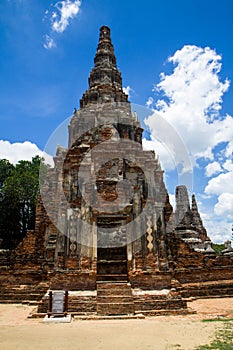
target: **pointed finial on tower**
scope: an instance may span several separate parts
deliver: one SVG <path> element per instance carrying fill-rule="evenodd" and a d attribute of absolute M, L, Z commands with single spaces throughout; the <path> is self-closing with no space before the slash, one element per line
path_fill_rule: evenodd
<path fill-rule="evenodd" d="M 207 233 L 202 221 L 201 217 L 199 213 L 197 204 L 196 199 L 194 194 L 192 194 L 192 207 L 191 207 L 193 219 L 193 224 L 201 235 L 201 237 L 203 240 L 207 237 Z"/>
<path fill-rule="evenodd" d="M 103 65 L 103 63 L 109 65 L 109 67 L 114 66 L 112 67 L 116 67 L 116 59 L 114 51 L 114 47 L 113 47 L 110 35 L 110 28 L 106 26 L 102 26 L 100 29 L 99 41 L 94 61 L 96 67 L 100 65 Z"/>
<path fill-rule="evenodd" d="M 94 67 L 91 72 L 88 80 L 89 84 L 88 90 L 84 93 L 80 102 L 80 108 L 83 108 L 92 104 L 100 103 L 117 102 L 124 102 L 128 103 L 128 96 L 123 92 L 122 85 L 122 81 L 121 74 L 116 65 L 116 59 L 113 46 L 111 41 L 110 32 L 110 28 L 106 26 L 102 26 L 100 29 L 99 41 L 96 53 L 94 60 Z"/>
<path fill-rule="evenodd" d="M 192 194 L 192 211 L 198 211 L 197 206 L 196 199 L 194 194 Z"/>
<path fill-rule="evenodd" d="M 107 26 L 102 26 L 100 29 L 100 39 L 104 39 L 106 38 L 110 39 L 110 28 Z"/>

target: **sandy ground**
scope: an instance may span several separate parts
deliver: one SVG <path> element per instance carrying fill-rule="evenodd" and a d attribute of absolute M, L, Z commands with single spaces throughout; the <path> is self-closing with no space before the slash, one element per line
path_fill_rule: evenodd
<path fill-rule="evenodd" d="M 87 321 L 75 320 L 68 324 L 46 324 L 42 323 L 42 319 L 26 319 L 33 307 L 21 305 L 12 305 L 0 304 L 0 350 L 7 350 L 74 350 L 144 350 L 148 349 L 153 350 L 179 349 L 184 350 L 193 350 L 196 346 L 209 343 L 214 336 L 216 330 L 223 326 L 221 322 L 211 322 L 203 323 L 201 320 L 205 318 L 214 318 L 224 316 L 233 317 L 233 298 L 225 298 L 221 299 L 207 299 L 194 301 L 188 304 L 192 309 L 196 310 L 197 314 L 185 316 L 162 316 L 143 319 L 123 320 L 103 320 Z"/>

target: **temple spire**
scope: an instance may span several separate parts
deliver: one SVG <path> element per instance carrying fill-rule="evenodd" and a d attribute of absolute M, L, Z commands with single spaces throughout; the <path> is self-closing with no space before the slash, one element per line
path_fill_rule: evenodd
<path fill-rule="evenodd" d="M 95 67 L 102 66 L 103 64 L 108 65 L 110 68 L 111 66 L 116 67 L 116 59 L 114 51 L 114 48 L 112 44 L 110 34 L 110 30 L 111 29 L 106 26 L 104 26 L 100 28 L 100 32 L 99 41 L 94 61 Z"/>
<path fill-rule="evenodd" d="M 202 239 L 207 238 L 207 233 L 202 221 L 201 217 L 199 213 L 196 201 L 195 195 L 193 193 L 192 198 L 192 208 L 193 224 L 196 228 L 198 231 L 198 232 L 202 234 Z"/>
<path fill-rule="evenodd" d="M 122 85 L 122 81 L 121 74 L 116 65 L 116 59 L 113 46 L 111 41 L 110 32 L 110 28 L 106 26 L 101 26 L 100 31 L 99 41 L 94 61 L 94 67 L 91 72 L 88 80 L 89 86 L 88 90 L 84 93 L 80 102 L 80 108 L 83 108 L 91 104 L 113 102 L 124 102 L 128 103 L 128 96 L 123 92 Z"/>

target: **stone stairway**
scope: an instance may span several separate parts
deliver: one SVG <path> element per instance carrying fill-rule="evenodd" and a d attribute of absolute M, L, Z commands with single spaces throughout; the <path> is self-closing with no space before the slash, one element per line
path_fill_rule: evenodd
<path fill-rule="evenodd" d="M 206 298 L 221 297 L 226 296 L 224 297 L 232 296 L 233 292 L 233 280 L 220 280 L 218 281 L 212 281 L 200 282 L 186 283 L 182 284 L 180 288 L 180 293 L 182 297 L 187 298 L 189 297 Z"/>
<path fill-rule="evenodd" d="M 136 314 L 142 314 L 146 316 L 164 315 L 171 314 L 186 314 L 191 312 L 187 307 L 187 301 L 181 297 L 179 293 L 174 291 L 168 290 L 140 290 L 135 289 L 133 292 L 135 311 Z"/>
<path fill-rule="evenodd" d="M 127 269 L 127 252 L 126 245 L 118 247 L 112 247 L 106 248 L 98 247 L 97 260 L 97 288 L 97 315 L 101 316 L 114 315 L 130 315 L 134 314 L 134 302 L 130 283 L 128 282 Z"/>
<path fill-rule="evenodd" d="M 48 284 L 42 282 L 36 285 L 34 284 L 29 284 L 25 285 L 21 284 L 2 284 L 0 287 L 0 303 L 32 303 L 37 304 L 41 300 L 43 296 L 46 292 L 48 288 Z"/>
<path fill-rule="evenodd" d="M 130 283 L 126 281 L 102 281 L 97 281 L 97 315 L 125 315 L 134 314 L 134 304 L 132 292 Z"/>

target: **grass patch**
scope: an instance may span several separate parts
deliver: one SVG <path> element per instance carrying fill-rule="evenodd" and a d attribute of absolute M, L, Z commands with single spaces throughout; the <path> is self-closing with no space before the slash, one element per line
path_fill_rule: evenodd
<path fill-rule="evenodd" d="M 233 318 L 229 318 L 219 317 L 221 318 L 206 319 L 202 320 L 202 322 L 226 322 L 233 321 Z"/>
<path fill-rule="evenodd" d="M 217 331 L 215 338 L 211 343 L 210 345 L 206 345 L 197 347 L 196 350 L 233 350 L 233 324 L 232 319 L 214 319 L 212 320 L 205 320 L 210 322 L 215 321 L 220 321 L 220 320 L 225 322 L 224 325 L 223 329 Z"/>

